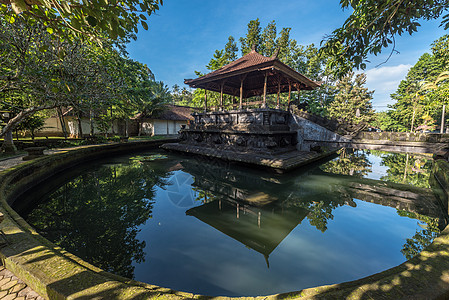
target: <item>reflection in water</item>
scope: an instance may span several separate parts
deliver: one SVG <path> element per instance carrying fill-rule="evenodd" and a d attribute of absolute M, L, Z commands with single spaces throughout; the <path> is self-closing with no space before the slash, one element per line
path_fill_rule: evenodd
<path fill-rule="evenodd" d="M 429 189 L 431 184 L 430 180 L 432 172 L 432 164 L 431 157 L 420 154 L 398 153 L 391 153 L 372 150 L 365 152 L 371 156 L 381 158 L 380 166 L 387 167 L 385 175 L 380 177 L 381 180 L 393 183 L 404 184 Z M 418 210 L 414 207 L 407 210 L 398 209 L 398 215 L 415 219 L 421 221 L 420 228 L 416 230 L 415 235 L 411 238 L 407 238 L 401 252 L 407 259 L 414 257 L 429 245 L 447 223 L 445 216 L 438 216 L 424 209 Z M 340 152 L 340 156 L 336 159 L 325 164 L 320 168 L 325 171 L 337 174 L 356 175 L 360 177 L 368 175 L 368 168 L 372 165 L 364 151 L 348 151 L 345 149 Z M 421 205 L 426 206 L 427 202 L 422 200 Z M 389 202 L 386 198 L 383 202 Z M 355 174 L 352 170 L 356 170 Z"/>
<path fill-rule="evenodd" d="M 432 168 L 432 163 L 431 159 L 419 154 L 387 153 L 382 154 L 382 165 L 388 167 L 387 174 L 381 178 L 383 180 L 398 183 L 402 183 L 425 188 L 430 188 L 429 181 Z"/>
<path fill-rule="evenodd" d="M 384 270 L 416 255 L 434 239 L 443 223 L 442 211 L 427 184 L 415 183 L 430 177 L 429 162 L 422 157 L 388 153 L 345 150 L 341 152 L 338 158 L 321 165 L 282 175 L 234 167 L 220 162 L 208 163 L 202 160 L 169 155 L 166 159 L 144 162 L 122 158 L 89 170 L 69 180 L 38 203 L 32 211 L 22 211 L 22 215 L 44 236 L 63 248 L 104 269 L 124 276 L 176 289 L 211 295 L 256 295 L 289 291 L 321 284 L 329 284 L 354 279 Z M 382 175 L 371 177 L 377 170 L 382 170 Z M 260 263 L 261 253 L 263 257 L 263 269 Z"/>
<path fill-rule="evenodd" d="M 39 233 L 59 246 L 95 265 L 103 269 L 133 279 L 134 269 L 132 262 L 144 262 L 145 255 L 144 251 L 145 241 L 137 241 L 138 226 L 152 216 L 152 210 L 154 202 L 154 185 L 164 186 L 165 171 L 137 163 L 129 165 L 123 165 L 115 164 L 88 171 L 65 184 L 50 195 L 27 215 L 27 221 L 33 225 Z"/>
<path fill-rule="evenodd" d="M 372 165 L 368 159 L 369 152 L 366 152 L 358 150 L 344 148 L 339 151 L 339 157 L 321 166 L 321 169 L 326 172 L 337 174 L 348 175 L 359 177 L 363 177 L 367 175 L 371 170 Z"/>

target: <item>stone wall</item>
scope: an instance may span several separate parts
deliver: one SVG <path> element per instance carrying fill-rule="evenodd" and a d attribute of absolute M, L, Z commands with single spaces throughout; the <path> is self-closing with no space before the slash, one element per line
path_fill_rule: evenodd
<path fill-rule="evenodd" d="M 446 213 L 449 213 L 449 202 L 448 204 L 449 198 L 449 162 L 443 159 L 439 159 L 434 162 L 433 173 L 435 180 L 438 185 L 432 185 L 441 187 L 441 189 L 438 188 L 434 189 L 435 193 L 439 198 L 441 203 L 444 208 Z"/>
<path fill-rule="evenodd" d="M 180 143 L 224 150 L 234 150 L 240 152 L 250 151 L 251 152 L 271 154 L 279 154 L 294 150 L 297 142 L 295 132 L 290 131 L 288 124 L 291 115 L 286 111 L 274 109 L 253 109 L 249 110 L 227 111 L 200 113 L 193 114 L 194 120 L 189 129 L 181 130 Z"/>
<path fill-rule="evenodd" d="M 300 116 L 293 114 L 291 114 L 289 125 L 291 130 L 296 132 L 298 142 L 296 146 L 299 151 L 309 151 L 311 147 L 318 146 L 322 146 L 330 144 L 342 144 L 349 143 L 350 140 L 320 125 Z"/>
<path fill-rule="evenodd" d="M 413 142 L 417 142 L 440 143 L 449 143 L 449 134 L 427 133 L 420 133 L 398 132 L 359 132 L 352 140 L 385 140 L 390 141 Z"/>

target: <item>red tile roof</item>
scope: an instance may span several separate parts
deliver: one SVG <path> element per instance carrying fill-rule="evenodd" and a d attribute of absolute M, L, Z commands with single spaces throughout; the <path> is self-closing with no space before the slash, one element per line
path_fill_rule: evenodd
<path fill-rule="evenodd" d="M 266 57 L 258 53 L 253 49 L 251 52 L 236 60 L 228 64 L 217 70 L 207 74 L 200 79 L 211 77 L 215 77 L 215 76 L 240 70 L 257 65 L 276 60 L 276 57 Z"/>
<path fill-rule="evenodd" d="M 240 86 L 240 78 L 246 75 L 259 77 L 254 81 L 245 84 L 245 88 L 251 90 L 260 89 L 263 84 L 261 77 L 256 74 L 264 70 L 275 70 L 275 74 L 282 74 L 284 83 L 288 80 L 299 83 L 302 89 L 311 90 L 320 86 L 320 83 L 316 82 L 297 72 L 293 69 L 280 61 L 275 55 L 272 57 L 266 57 L 253 50 L 251 52 L 217 70 L 195 79 L 187 79 L 183 82 L 194 88 L 205 88 L 209 90 L 216 91 L 220 89 L 216 87 L 221 83 L 226 82 L 225 85 L 227 85 L 234 89 L 233 91 L 227 90 L 225 89 L 224 93 L 235 95 L 239 95 L 237 90 Z M 273 80 L 269 80 L 270 84 L 274 84 Z"/>

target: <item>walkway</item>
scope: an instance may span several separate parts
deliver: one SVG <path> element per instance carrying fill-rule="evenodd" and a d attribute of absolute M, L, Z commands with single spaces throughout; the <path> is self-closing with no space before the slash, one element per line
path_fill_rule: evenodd
<path fill-rule="evenodd" d="M 4 267 L 0 265 L 0 300 L 44 300 L 44 298 L 42 297 L 26 285 L 27 284 L 18 278 L 11 272 Z M 15 166 L 24 162 L 22 159 L 24 155 L 20 155 L 20 156 L 2 160 L 0 162 L 0 172 L 7 169 Z M 62 151 L 67 150 L 67 148 L 59 150 L 57 149 L 45 151 L 45 154 L 53 154 Z"/>
<path fill-rule="evenodd" d="M 0 266 L 0 300 L 10 300 L 14 299 L 19 300 L 44 300 L 44 298 L 39 295 L 35 292 L 29 287 L 21 280 L 8 270 L 2 266 Z"/>

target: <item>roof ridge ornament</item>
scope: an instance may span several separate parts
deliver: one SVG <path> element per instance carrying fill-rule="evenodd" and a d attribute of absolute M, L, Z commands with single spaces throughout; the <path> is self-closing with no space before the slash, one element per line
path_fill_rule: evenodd
<path fill-rule="evenodd" d="M 257 45 L 258 44 L 254 43 L 251 48 L 253 52 L 257 52 Z"/>
<path fill-rule="evenodd" d="M 280 47 L 277 47 L 272 55 L 271 59 L 272 58 L 273 59 L 277 59 L 278 56 L 280 51 Z"/>

